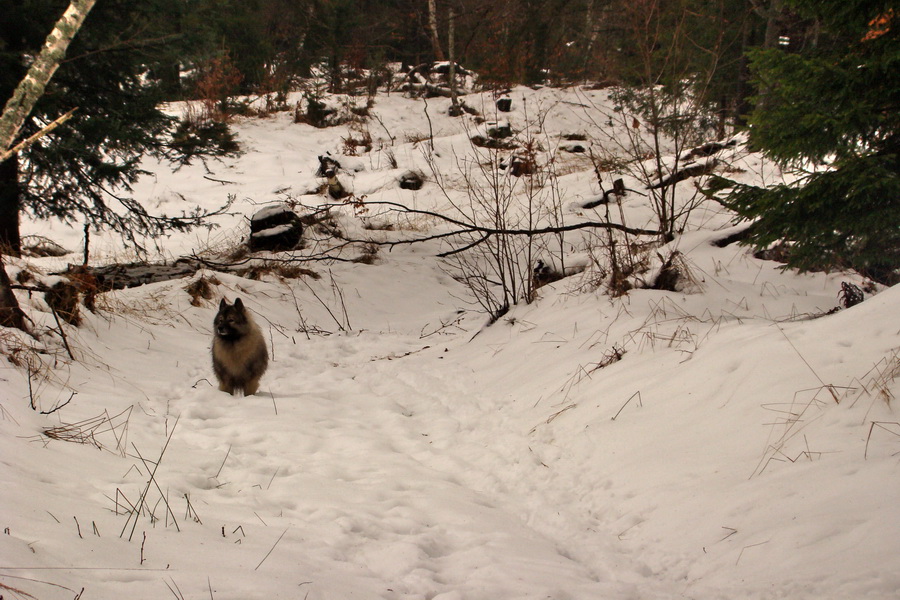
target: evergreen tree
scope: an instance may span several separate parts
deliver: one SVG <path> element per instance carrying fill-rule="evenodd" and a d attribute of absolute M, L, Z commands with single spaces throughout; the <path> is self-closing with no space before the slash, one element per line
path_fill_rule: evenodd
<path fill-rule="evenodd" d="M 0 242 L 16 254 L 19 250 L 18 220 L 20 211 L 27 210 L 37 217 L 56 217 L 80 225 L 86 221 L 94 227 L 108 227 L 122 234 L 139 249 L 140 235 L 159 235 L 168 230 L 198 226 L 203 215 L 196 211 L 173 217 L 151 215 L 134 199 L 128 196 L 129 186 L 140 176 L 139 160 L 146 154 L 172 158 L 180 153 L 170 135 L 175 120 L 158 109 L 163 96 L 163 86 L 147 74 L 158 72 L 171 55 L 167 49 L 180 42 L 166 28 L 166 17 L 177 13 L 180 0 L 105 0 L 97 4 L 69 48 L 65 59 L 20 132 L 20 138 L 27 137 L 55 118 L 77 107 L 74 117 L 19 156 L 0 163 Z M 64 0 L 3 0 L 0 4 L 0 98 L 9 98 L 51 28 L 68 3 Z M 216 152 L 210 145 L 201 151 Z"/>
<path fill-rule="evenodd" d="M 896 2 L 863 0 L 792 0 L 787 4 L 800 15 L 813 19 L 818 28 L 817 40 L 800 55 L 772 48 L 751 53 L 751 68 L 759 93 L 751 120 L 750 139 L 753 146 L 798 175 L 798 180 L 769 187 L 736 186 L 725 200 L 743 219 L 755 219 L 748 242 L 760 249 L 782 239 L 789 244 L 789 265 L 804 270 L 816 268 L 854 268 L 878 281 L 896 282 L 900 259 L 900 6 Z"/>

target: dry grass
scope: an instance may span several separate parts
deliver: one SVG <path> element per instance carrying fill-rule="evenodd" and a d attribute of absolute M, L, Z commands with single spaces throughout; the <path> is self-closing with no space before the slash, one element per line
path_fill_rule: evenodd
<path fill-rule="evenodd" d="M 342 138 L 342 154 L 349 156 L 357 156 L 361 154 L 370 152 L 373 147 L 373 141 L 370 132 L 364 129 L 359 131 L 355 134 L 351 131 L 347 137 Z"/>
<path fill-rule="evenodd" d="M 168 494 L 164 492 L 156 477 L 157 472 L 173 436 L 178 423 L 177 418 L 156 461 L 150 461 L 144 458 L 133 443 L 132 447 L 135 453 L 134 457 L 139 459 L 148 474 L 148 479 L 145 486 L 136 503 L 131 503 L 118 488 L 115 501 L 116 514 L 119 514 L 119 509 L 124 508 L 128 517 L 120 535 L 122 539 L 128 531 L 128 540 L 131 541 L 136 529 L 137 524 L 141 516 L 148 516 L 154 525 L 161 519 L 155 513 L 161 503 L 164 507 L 165 526 L 168 526 L 170 516 L 177 531 L 181 531 L 168 500 Z M 151 508 L 149 494 L 153 488 L 158 493 L 159 497 Z M 190 500 L 187 496 L 188 505 L 190 508 Z M 135 468 L 141 473 L 140 466 Z M 121 504 L 124 499 L 125 505 Z M 131 527 L 129 532 L 129 523 Z"/>
<path fill-rule="evenodd" d="M 126 451 L 129 422 L 133 406 L 115 415 L 111 415 L 106 411 L 99 415 L 76 423 L 66 424 L 44 429 L 41 434 L 50 439 L 88 445 L 124 456 Z"/>
<path fill-rule="evenodd" d="M 402 134 L 403 139 L 404 143 L 414 144 L 414 145 L 422 142 L 427 141 L 431 138 L 429 134 L 425 132 L 418 132 L 412 131 L 410 132 L 406 132 Z"/>
<path fill-rule="evenodd" d="M 861 390 L 875 398 L 883 401 L 889 407 L 895 398 L 892 383 L 900 376 L 900 348 L 894 348 L 890 353 L 875 364 L 869 372 L 857 381 L 861 385 Z"/>
<path fill-rule="evenodd" d="M 356 263 L 371 265 L 376 263 L 378 260 L 379 245 L 372 243 L 368 244 L 365 244 L 361 250 L 361 254 L 351 260 Z"/>
<path fill-rule="evenodd" d="M 190 297 L 192 306 L 199 307 L 203 305 L 203 300 L 209 301 L 213 299 L 215 295 L 213 290 L 213 286 L 217 286 L 221 283 L 214 275 L 209 277 L 201 276 L 190 283 L 184 288 Z"/>
<path fill-rule="evenodd" d="M 268 276 L 272 276 L 281 279 L 294 279 L 309 278 L 315 280 L 322 278 L 320 274 L 312 270 L 290 262 L 264 261 L 262 263 L 253 265 L 244 269 L 239 269 L 230 271 L 239 276 L 258 281 Z"/>
<path fill-rule="evenodd" d="M 831 405 L 848 404 L 852 409 L 861 397 L 871 397 L 873 404 L 882 400 L 889 408 L 893 397 L 893 384 L 900 375 L 900 348 L 895 348 L 861 377 L 854 378 L 849 386 L 839 386 L 824 383 L 819 387 L 797 391 L 790 403 L 774 403 L 763 405 L 764 409 L 775 413 L 775 419 L 770 424 L 773 434 L 780 432 L 777 437 L 769 443 L 752 476 L 761 475 L 772 462 L 794 463 L 801 460 L 816 460 L 826 453 L 821 451 L 813 451 L 804 432 L 809 425 L 824 415 L 824 410 Z M 876 438 L 880 442 L 888 435 L 900 439 L 900 423 L 892 421 L 870 420 L 868 413 L 874 407 L 870 406 L 863 421 L 868 427 L 863 456 L 868 459 L 871 444 Z M 803 445 L 797 450 L 797 443 L 793 443 L 793 449 L 788 449 L 789 443 L 800 438 L 802 432 Z M 811 368 L 801 354 L 801 359 Z M 843 402 L 852 398 L 852 402 Z M 814 371 L 814 375 L 822 381 Z"/>

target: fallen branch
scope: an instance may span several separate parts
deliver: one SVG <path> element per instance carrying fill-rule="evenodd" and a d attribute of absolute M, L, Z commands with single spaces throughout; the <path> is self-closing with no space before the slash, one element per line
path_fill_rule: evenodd
<path fill-rule="evenodd" d="M 39 131 L 8 150 L 0 153 L 0 162 L 3 162 L 13 155 L 21 152 L 33 145 L 36 141 L 52 132 L 55 129 L 70 119 L 78 108 L 76 107 L 61 116 Z"/>
<path fill-rule="evenodd" d="M 458 230 L 402 240 L 386 241 L 346 239 L 347 242 L 369 243 L 385 246 L 405 245 L 463 235 L 481 234 L 481 238 L 462 248 L 439 254 L 440 257 L 446 257 L 477 245 L 496 235 L 509 236 L 533 236 L 545 234 L 557 234 L 584 229 L 597 229 L 614 230 L 629 234 L 658 237 L 661 231 L 629 227 L 621 224 L 610 222 L 588 221 L 567 225 L 550 226 L 534 228 L 503 228 L 489 227 L 456 219 L 434 211 L 410 208 L 402 204 L 388 201 L 379 201 L 375 202 L 363 202 L 367 206 L 384 206 L 400 212 L 431 217 L 457 227 Z M 330 206 L 343 206 L 338 203 Z"/>

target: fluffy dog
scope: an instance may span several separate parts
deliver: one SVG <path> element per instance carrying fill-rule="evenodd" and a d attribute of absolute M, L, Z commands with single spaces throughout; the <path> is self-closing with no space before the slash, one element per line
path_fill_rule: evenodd
<path fill-rule="evenodd" d="M 236 395 L 240 392 L 244 395 L 254 395 L 259 387 L 259 382 L 268 365 L 268 353 L 265 341 L 261 331 L 247 311 L 239 297 L 230 305 L 224 297 L 220 303 L 219 310 L 214 320 L 214 337 L 212 345 L 212 359 L 213 369 L 219 384 L 219 390 Z"/>

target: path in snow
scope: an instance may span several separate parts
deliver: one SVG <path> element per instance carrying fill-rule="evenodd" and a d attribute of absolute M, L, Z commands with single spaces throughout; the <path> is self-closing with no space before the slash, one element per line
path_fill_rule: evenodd
<path fill-rule="evenodd" d="M 598 573 L 574 560 L 563 539 L 549 539 L 527 525 L 528 498 L 516 498 L 517 489 L 505 494 L 497 472 L 520 469 L 524 460 L 534 472 L 542 468 L 519 439 L 511 438 L 508 446 L 481 436 L 510 436 L 500 427 L 491 427 L 491 414 L 480 407 L 469 377 L 441 361 L 439 348 L 401 359 L 368 356 L 385 349 L 384 336 L 350 334 L 294 343 L 276 342 L 275 359 L 265 380 L 264 395 L 236 399 L 207 388 L 170 400 L 170 413 L 181 414 L 169 453 L 194 457 L 179 474 L 185 489 L 191 489 L 203 520 L 227 521 L 226 530 L 242 524 L 244 533 L 258 537 L 250 562 L 259 560 L 275 533 L 286 532 L 271 555 L 253 575 L 251 588 L 270 589 L 260 597 L 291 597 L 284 592 L 305 581 L 311 598 L 338 598 L 352 588 L 354 597 L 391 598 L 495 598 L 572 598 L 605 595 L 627 596 L 611 572 Z M 414 350 L 418 340 L 390 335 L 401 353 Z M 205 585 L 206 571 L 197 564 L 199 583 Z"/>

